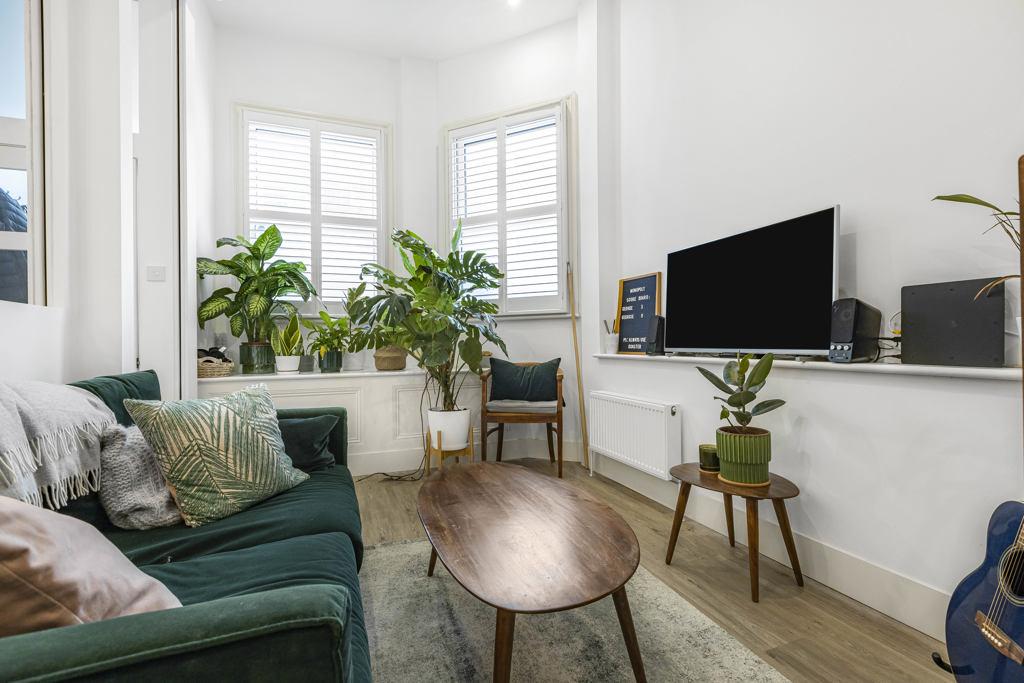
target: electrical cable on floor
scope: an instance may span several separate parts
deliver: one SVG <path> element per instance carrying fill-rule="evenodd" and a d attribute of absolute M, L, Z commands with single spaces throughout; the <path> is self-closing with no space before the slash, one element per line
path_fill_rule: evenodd
<path fill-rule="evenodd" d="M 356 482 L 361 482 L 367 479 L 377 476 L 382 476 L 384 481 L 417 481 L 421 479 L 425 476 L 425 466 L 426 460 L 429 456 L 429 448 L 425 437 L 423 443 L 424 451 L 420 461 L 416 470 L 404 473 L 404 474 L 399 473 L 377 472 L 371 474 L 363 475 L 353 480 Z M 422 391 L 419 407 L 421 434 L 426 434 L 424 427 L 423 408 L 429 385 L 430 378 L 427 374 L 425 381 L 423 392 Z"/>

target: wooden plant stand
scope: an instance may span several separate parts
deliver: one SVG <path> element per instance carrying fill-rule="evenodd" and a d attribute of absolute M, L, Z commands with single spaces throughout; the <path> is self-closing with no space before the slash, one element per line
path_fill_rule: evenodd
<path fill-rule="evenodd" d="M 438 468 L 443 467 L 445 458 L 455 457 L 458 464 L 458 458 L 464 456 L 468 457 L 471 463 L 475 456 L 473 440 L 472 424 L 469 429 L 467 444 L 464 448 L 452 450 L 444 450 L 442 440 L 442 434 L 439 430 L 436 434 L 437 445 L 435 448 L 433 436 L 429 431 L 427 435 L 428 441 L 428 449 L 425 467 L 427 476 L 430 474 L 432 461 L 435 456 L 439 459 Z"/>
<path fill-rule="evenodd" d="M 759 500 L 771 500 L 773 504 L 792 567 L 797 585 L 803 587 L 803 578 L 785 504 L 786 499 L 796 497 L 799 493 L 799 488 L 787 479 L 772 473 L 769 484 L 757 487 L 732 484 L 722 480 L 716 474 L 702 472 L 697 462 L 673 466 L 670 470 L 671 476 L 680 481 L 680 487 L 665 562 L 671 564 L 690 490 L 694 486 L 723 494 L 729 542 L 731 546 L 735 546 L 732 499 L 734 495 L 744 498 L 746 503 L 748 538 L 748 558 L 750 575 L 751 597 L 753 602 L 759 602 L 759 556 L 758 543 L 759 535 L 758 504 Z"/>

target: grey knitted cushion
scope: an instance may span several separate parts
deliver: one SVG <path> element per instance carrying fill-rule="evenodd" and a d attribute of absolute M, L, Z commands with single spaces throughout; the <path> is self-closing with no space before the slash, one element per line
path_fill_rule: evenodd
<path fill-rule="evenodd" d="M 155 455 L 137 426 L 112 425 L 104 431 L 101 438 L 101 459 L 100 500 L 109 518 L 116 526 L 127 529 L 145 529 L 168 526 L 180 523 L 182 518 L 174 502 Z"/>

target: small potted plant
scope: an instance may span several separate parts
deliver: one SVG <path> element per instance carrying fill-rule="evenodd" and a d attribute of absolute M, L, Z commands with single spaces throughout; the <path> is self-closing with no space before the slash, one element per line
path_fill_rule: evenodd
<path fill-rule="evenodd" d="M 298 317 L 292 314 L 284 328 L 279 328 L 275 325 L 271 333 L 271 345 L 274 351 L 277 373 L 294 373 L 299 371 L 299 367 L 303 352 L 303 342 Z"/>
<path fill-rule="evenodd" d="M 309 353 L 314 354 L 319 360 L 320 369 L 322 373 L 336 373 L 342 371 L 344 352 L 349 346 L 352 338 L 349 318 L 342 316 L 333 319 L 326 311 L 320 311 L 318 320 L 303 319 L 302 324 L 310 330 L 307 341 Z"/>
<path fill-rule="evenodd" d="M 271 225 L 253 242 L 243 236 L 219 238 L 216 247 L 229 246 L 243 249 L 228 259 L 215 260 L 203 257 L 197 258 L 197 272 L 199 279 L 209 276 L 233 276 L 238 282 L 237 288 L 223 287 L 216 290 L 198 306 L 198 318 L 201 329 L 207 321 L 223 315 L 228 317 L 232 334 L 240 339 L 245 334 L 245 341 L 240 344 L 239 357 L 243 374 L 262 374 L 274 372 L 275 363 L 274 352 L 269 337 L 276 326 L 275 317 L 298 314 L 295 305 L 285 298 L 301 298 L 304 302 L 316 294 L 316 290 L 305 274 L 304 263 L 273 259 L 284 240 L 280 231 L 275 225 Z"/>
<path fill-rule="evenodd" d="M 728 421 L 728 426 L 721 426 L 716 433 L 717 456 L 720 462 L 719 479 L 725 482 L 745 486 L 762 486 L 769 483 L 769 464 L 771 457 L 771 433 L 767 430 L 749 425 L 754 418 L 781 407 L 786 402 L 779 399 L 762 400 L 748 409 L 764 386 L 773 364 L 774 355 L 769 353 L 764 356 L 750 369 L 752 356 L 748 355 L 726 364 L 721 377 L 701 367 L 696 368 L 702 375 L 727 397 L 714 397 L 723 403 L 719 418 Z"/>

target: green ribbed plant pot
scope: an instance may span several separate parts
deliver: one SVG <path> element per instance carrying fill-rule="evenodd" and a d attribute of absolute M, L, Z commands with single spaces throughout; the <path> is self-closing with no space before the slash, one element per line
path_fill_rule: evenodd
<path fill-rule="evenodd" d="M 270 344 L 266 342 L 242 342 L 239 349 L 239 356 L 242 374 L 272 374 L 275 370 L 275 354 Z"/>
<path fill-rule="evenodd" d="M 771 433 L 767 430 L 749 427 L 745 429 L 730 427 L 720 427 L 716 432 L 717 452 L 720 463 L 719 479 L 723 481 L 743 486 L 762 486 L 770 483 L 769 464 L 771 457 Z"/>

